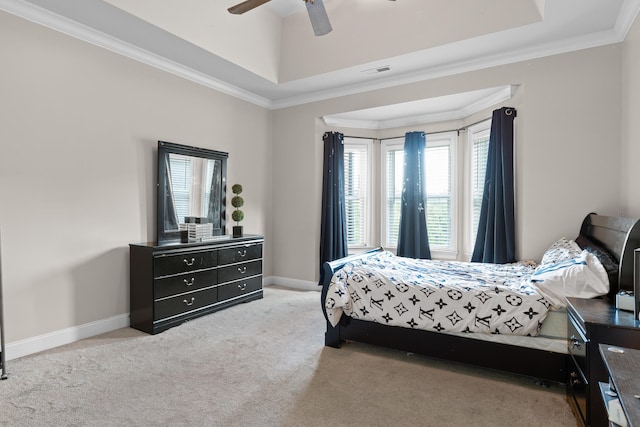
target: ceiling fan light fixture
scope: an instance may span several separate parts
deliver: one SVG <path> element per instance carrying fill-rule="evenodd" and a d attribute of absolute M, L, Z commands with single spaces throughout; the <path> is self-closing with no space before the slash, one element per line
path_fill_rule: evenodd
<path fill-rule="evenodd" d="M 315 36 L 325 35 L 332 31 L 332 27 L 327 14 L 322 0 L 305 0 L 305 2 L 308 13 Z"/>

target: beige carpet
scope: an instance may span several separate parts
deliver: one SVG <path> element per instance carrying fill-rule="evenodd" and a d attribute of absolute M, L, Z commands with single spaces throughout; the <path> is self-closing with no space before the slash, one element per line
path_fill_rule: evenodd
<path fill-rule="evenodd" d="M 48 351 L 7 362 L 10 379 L 0 382 L 0 426 L 416 426 L 576 426 L 561 387 L 541 388 L 532 380 L 355 343 L 336 349 L 323 347 L 324 319 L 320 311 L 319 293 L 294 291 L 276 287 L 268 287 L 264 299 L 233 307 L 152 336 L 127 328 Z"/>

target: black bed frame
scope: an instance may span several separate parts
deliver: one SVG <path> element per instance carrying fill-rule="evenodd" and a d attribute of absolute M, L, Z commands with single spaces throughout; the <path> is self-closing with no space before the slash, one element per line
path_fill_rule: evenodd
<path fill-rule="evenodd" d="M 392 326 L 350 318 L 343 315 L 340 324 L 334 327 L 326 320 L 325 346 L 338 348 L 347 340 L 387 347 L 405 351 L 532 377 L 544 381 L 566 383 L 566 372 L 567 354 L 560 353 L 433 332 Z M 610 217 L 591 213 L 585 217 L 579 233 L 609 251 L 619 263 L 618 282 L 612 283 L 610 295 L 616 294 L 619 289 L 633 289 L 634 249 L 640 246 L 640 220 L 632 218 Z M 378 248 L 365 253 L 346 257 L 323 265 L 325 281 L 323 285 L 321 300 L 325 319 L 327 316 L 324 303 L 330 281 L 334 273 L 347 263 L 353 260 L 365 258 L 383 250 Z"/>

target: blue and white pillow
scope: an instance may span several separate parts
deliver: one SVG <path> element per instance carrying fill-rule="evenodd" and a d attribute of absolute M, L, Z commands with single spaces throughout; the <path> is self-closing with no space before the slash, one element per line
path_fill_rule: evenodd
<path fill-rule="evenodd" d="M 577 257 L 552 264 L 542 264 L 537 267 L 530 280 L 547 301 L 557 308 L 566 306 L 566 297 L 591 298 L 607 294 L 609 290 L 609 282 L 607 274 L 603 266 L 596 256 L 584 249 Z"/>
<path fill-rule="evenodd" d="M 558 240 L 544 253 L 540 265 L 555 264 L 575 258 L 581 254 L 582 250 L 578 244 L 574 240 L 569 240 L 564 237 Z"/>

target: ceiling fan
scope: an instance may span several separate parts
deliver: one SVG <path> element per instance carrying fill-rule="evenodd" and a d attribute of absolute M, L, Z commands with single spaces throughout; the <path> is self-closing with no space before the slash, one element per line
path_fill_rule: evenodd
<path fill-rule="evenodd" d="M 322 0 L 302 0 L 305 2 L 306 6 L 314 33 L 317 36 L 325 35 L 332 31 L 331 25 Z M 242 14 L 270 1 L 271 0 L 247 0 L 228 8 L 228 11 L 233 14 Z"/>
<path fill-rule="evenodd" d="M 304 0 L 314 32 L 315 36 L 319 36 L 327 34 L 332 31 L 331 25 L 322 0 Z M 242 14 L 270 1 L 271 0 L 247 0 L 228 8 L 228 11 L 233 14 Z"/>

